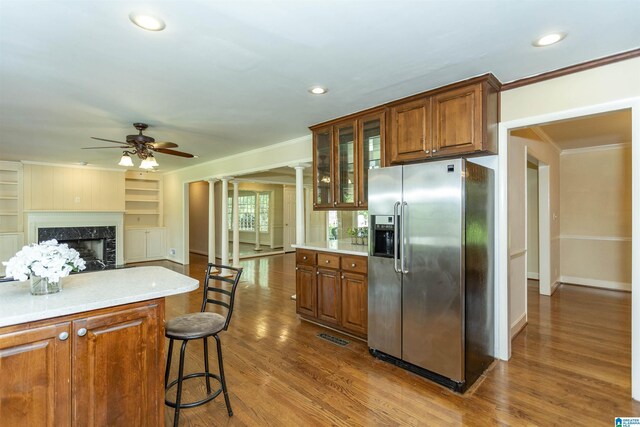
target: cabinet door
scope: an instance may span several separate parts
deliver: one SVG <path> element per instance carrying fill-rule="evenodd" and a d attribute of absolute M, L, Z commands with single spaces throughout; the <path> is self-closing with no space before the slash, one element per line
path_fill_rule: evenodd
<path fill-rule="evenodd" d="M 10 333 L 0 334 L 0 404 L 1 424 L 8 427 L 37 426 L 47 426 L 54 427 L 71 425 L 71 396 L 70 369 L 71 365 L 70 350 L 70 323 L 63 323 Z M 63 340 L 58 336 L 65 333 L 68 337 Z"/>
<path fill-rule="evenodd" d="M 332 139 L 332 127 L 324 128 L 313 131 L 313 162 L 314 188 L 314 208 L 328 208 L 333 207 L 332 180 L 333 176 Z"/>
<path fill-rule="evenodd" d="M 357 205 L 359 208 L 366 209 L 368 205 L 368 170 L 384 167 L 384 111 L 373 115 L 361 118 L 358 122 L 358 144 L 357 148 L 359 155 L 357 184 L 358 182 L 358 192 Z"/>
<path fill-rule="evenodd" d="M 73 418 L 78 425 L 99 426 L 157 426 L 163 424 L 164 392 L 163 378 L 164 364 L 163 328 L 161 323 L 164 316 L 162 301 L 144 307 L 123 309 L 74 321 L 72 330 L 74 339 L 72 380 L 74 399 Z"/>
<path fill-rule="evenodd" d="M 164 258 L 165 253 L 164 236 L 164 229 L 160 228 L 152 228 L 147 230 L 146 231 L 146 257 L 148 260 L 153 259 L 157 259 Z"/>
<path fill-rule="evenodd" d="M 348 121 L 334 126 L 335 140 L 334 150 L 335 155 L 334 204 L 337 207 L 356 207 L 356 169 L 357 165 L 356 150 L 356 127 L 354 121 Z"/>
<path fill-rule="evenodd" d="M 391 112 L 391 134 L 389 147 L 391 163 L 401 163 L 410 161 L 423 160 L 430 157 L 431 137 L 430 121 L 431 113 L 431 98 L 414 101 L 392 107 Z"/>
<path fill-rule="evenodd" d="M 447 156 L 473 152 L 482 150 L 482 128 L 482 95 L 481 84 L 477 84 L 434 95 L 434 106 L 433 123 L 434 133 L 433 156 Z"/>
<path fill-rule="evenodd" d="M 296 312 L 299 314 L 304 314 L 309 316 L 316 317 L 317 313 L 317 299 L 316 276 L 314 267 L 300 264 L 296 268 Z"/>
<path fill-rule="evenodd" d="M 366 335 L 367 331 L 368 305 L 367 276 L 361 274 L 345 273 L 341 276 L 342 298 L 342 326 L 346 329 L 359 335 Z"/>
<path fill-rule="evenodd" d="M 124 257 L 126 262 L 142 261 L 146 259 L 146 245 L 147 247 L 146 233 L 146 229 L 126 229 L 124 238 L 125 240 Z"/>
<path fill-rule="evenodd" d="M 317 318 L 326 322 L 340 325 L 340 317 L 341 309 L 340 302 L 341 298 L 340 285 L 340 280 L 339 271 L 319 268 L 317 270 Z"/>

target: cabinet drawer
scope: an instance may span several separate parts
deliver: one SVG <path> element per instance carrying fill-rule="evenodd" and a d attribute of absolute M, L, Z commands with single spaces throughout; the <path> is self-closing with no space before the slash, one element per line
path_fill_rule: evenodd
<path fill-rule="evenodd" d="M 315 265 L 316 259 L 316 253 L 313 251 L 302 249 L 296 249 L 296 263 L 299 264 L 308 265 L 312 266 Z"/>
<path fill-rule="evenodd" d="M 345 271 L 355 272 L 365 274 L 367 274 L 368 270 L 368 262 L 367 257 L 361 256 L 342 256 L 342 269 Z"/>
<path fill-rule="evenodd" d="M 318 266 L 327 268 L 340 269 L 340 256 L 327 253 L 318 253 Z"/>

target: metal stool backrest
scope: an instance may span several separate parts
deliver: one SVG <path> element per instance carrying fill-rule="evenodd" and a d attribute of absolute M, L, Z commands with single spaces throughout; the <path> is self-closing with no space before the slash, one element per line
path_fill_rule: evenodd
<path fill-rule="evenodd" d="M 233 311 L 236 289 L 240 279 L 243 269 L 217 264 L 209 263 L 207 269 L 204 286 L 204 291 L 203 300 L 201 308 L 201 312 L 206 311 L 207 304 L 212 304 L 221 306 L 227 308 L 227 313 L 223 330 L 227 330 L 231 317 Z M 225 277 L 219 274 L 225 271 L 235 274 L 231 277 Z M 216 285 L 211 284 L 212 280 Z M 214 273 L 216 269 L 219 273 Z"/>

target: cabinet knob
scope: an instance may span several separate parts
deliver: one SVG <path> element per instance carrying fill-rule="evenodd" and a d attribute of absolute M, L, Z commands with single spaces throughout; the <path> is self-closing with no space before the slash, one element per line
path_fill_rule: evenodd
<path fill-rule="evenodd" d="M 362 205 L 362 201 L 358 201 L 358 205 Z"/>
<path fill-rule="evenodd" d="M 314 203 L 313 206 L 316 207 L 317 205 L 317 203 Z"/>
<path fill-rule="evenodd" d="M 435 153 L 438 151 L 435 149 L 433 149 L 432 152 Z"/>
<path fill-rule="evenodd" d="M 316 272 L 316 275 L 319 275 L 319 272 Z"/>
<path fill-rule="evenodd" d="M 300 269 L 298 268 L 297 266 L 295 269 L 296 271 Z"/>
<path fill-rule="evenodd" d="M 333 204 L 335 206 L 337 206 L 337 201 L 334 201 Z"/>
<path fill-rule="evenodd" d="M 307 256 L 303 256 L 303 260 L 307 260 Z"/>
<path fill-rule="evenodd" d="M 81 328 L 77 331 L 77 335 L 81 337 L 86 335 L 87 333 L 87 329 L 85 328 Z"/>
<path fill-rule="evenodd" d="M 63 332 L 59 334 L 58 337 L 61 341 L 66 341 L 68 339 L 69 335 L 67 332 Z"/>
<path fill-rule="evenodd" d="M 351 265 L 352 268 L 355 268 L 356 266 L 355 262 L 354 264 L 353 262 Z"/>
<path fill-rule="evenodd" d="M 325 263 L 328 264 L 330 263 L 330 260 L 326 260 Z"/>
<path fill-rule="evenodd" d="M 342 274 L 341 279 L 344 279 L 346 277 L 343 275 Z"/>
<path fill-rule="evenodd" d="M 425 150 L 425 153 L 428 154 L 430 153 L 430 150 Z"/>

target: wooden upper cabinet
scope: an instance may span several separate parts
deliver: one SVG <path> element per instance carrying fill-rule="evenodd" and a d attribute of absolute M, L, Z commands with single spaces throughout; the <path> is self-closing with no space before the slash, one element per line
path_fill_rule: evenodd
<path fill-rule="evenodd" d="M 332 188 L 333 174 L 333 132 L 331 125 L 317 130 L 313 134 L 313 164 L 314 196 L 314 208 L 328 208 L 333 207 L 333 192 Z"/>
<path fill-rule="evenodd" d="M 497 127 L 499 111 L 498 98 L 500 84 L 491 74 L 466 81 L 453 84 L 402 100 L 390 102 L 390 136 L 387 140 L 387 164 L 399 164 L 423 161 L 439 157 L 450 157 L 497 152 Z"/>
<path fill-rule="evenodd" d="M 434 135 L 432 156 L 447 156 L 483 150 L 482 101 L 482 84 L 473 85 L 435 95 L 433 99 L 434 112 L 433 117 L 433 125 Z"/>
<path fill-rule="evenodd" d="M 428 158 L 431 145 L 431 131 L 430 127 L 431 107 L 431 102 L 430 98 L 423 98 L 395 106 L 390 109 L 391 141 L 389 152 L 390 154 L 389 163 L 401 163 L 405 162 L 423 160 Z"/>
<path fill-rule="evenodd" d="M 357 163 L 356 140 L 356 125 L 355 121 L 351 120 L 344 123 L 334 125 L 334 157 L 335 161 L 334 170 L 334 206 L 341 208 L 348 207 L 354 207 L 356 204 Z"/>
<path fill-rule="evenodd" d="M 375 113 L 363 116 L 358 121 L 358 140 L 359 144 L 358 148 L 357 205 L 358 209 L 367 209 L 368 205 L 368 171 L 371 169 L 376 169 L 384 166 L 385 115 L 385 111 L 380 111 Z"/>
<path fill-rule="evenodd" d="M 352 116 L 346 119 L 310 128 L 313 132 L 313 151 L 314 209 L 366 209 L 368 193 L 367 182 L 369 169 L 383 167 L 385 162 L 385 109 L 379 109 Z"/>

